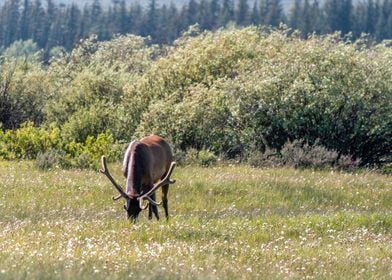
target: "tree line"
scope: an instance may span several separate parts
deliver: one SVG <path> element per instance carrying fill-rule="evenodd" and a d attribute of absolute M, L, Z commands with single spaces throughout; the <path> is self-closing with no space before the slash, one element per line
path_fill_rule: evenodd
<path fill-rule="evenodd" d="M 16 41 L 31 39 L 37 43 L 38 47 L 48 51 L 57 46 L 61 46 L 70 51 L 80 39 L 85 38 L 92 34 L 98 35 L 99 40 L 108 40 L 115 34 L 123 34 L 130 33 L 151 38 L 151 43 L 170 44 L 184 32 L 191 25 L 198 23 L 201 30 L 212 30 L 232 24 L 240 26 L 255 25 L 267 25 L 275 27 L 283 22 L 291 28 L 298 30 L 306 37 L 309 33 L 325 34 L 340 30 L 343 34 L 351 33 L 354 38 L 360 37 L 362 33 L 370 34 L 371 38 L 378 41 L 392 38 L 392 0 L 368 0 L 353 4 L 352 0 L 325 0 L 322 5 L 318 0 L 295 0 L 293 6 L 288 11 L 284 10 L 281 0 L 258 0 L 251 3 L 246 0 L 190 0 L 186 5 L 179 7 L 172 3 L 168 5 L 158 5 L 155 0 L 150 0 L 147 6 L 143 6 L 138 3 L 127 5 L 124 0 L 116 0 L 108 7 L 104 7 L 100 1 L 96 0 L 91 4 L 82 8 L 75 4 L 66 5 L 62 4 L 57 4 L 52 0 L 7 0 L 0 10 L 0 46 L 4 49 Z"/>

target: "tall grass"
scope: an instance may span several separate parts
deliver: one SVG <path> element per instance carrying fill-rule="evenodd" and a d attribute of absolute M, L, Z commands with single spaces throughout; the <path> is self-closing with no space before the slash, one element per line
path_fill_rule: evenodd
<path fill-rule="evenodd" d="M 0 279 L 123 279 L 127 278 L 158 279 L 319 279 L 343 278 L 348 279 L 390 279 L 392 275 L 392 177 L 364 171 L 352 173 L 287 169 L 256 169 L 244 166 L 203 168 L 199 167 L 178 167 L 173 176 L 178 182 L 169 190 L 169 209 L 171 216 L 169 221 L 149 221 L 145 212 L 135 225 L 125 220 L 125 214 L 120 202 L 110 201 L 115 190 L 102 175 L 93 171 L 63 170 L 37 171 L 30 162 L 0 162 Z M 112 165 L 111 169 L 117 179 L 121 182 L 120 165 Z"/>

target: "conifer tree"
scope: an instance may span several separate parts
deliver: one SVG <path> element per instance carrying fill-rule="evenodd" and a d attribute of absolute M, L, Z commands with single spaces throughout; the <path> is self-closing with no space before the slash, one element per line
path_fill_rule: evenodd
<path fill-rule="evenodd" d="M 98 35 L 98 38 L 101 38 L 103 34 L 102 33 L 103 29 L 102 28 L 102 23 L 104 19 L 103 14 L 103 12 L 100 0 L 93 0 L 95 1 L 91 5 L 89 14 L 90 18 L 88 20 L 87 25 L 89 30 L 88 34 L 94 34 Z"/>
<path fill-rule="evenodd" d="M 8 46 L 13 42 L 18 39 L 19 39 L 18 32 L 18 25 L 20 13 L 19 12 L 19 4 L 20 4 L 19 0 L 9 0 L 4 3 L 2 10 L 1 17 L 3 18 L 2 23 L 2 34 L 3 46 Z"/>
<path fill-rule="evenodd" d="M 74 46 L 78 39 L 79 31 L 78 29 L 80 25 L 81 17 L 81 13 L 77 5 L 73 3 L 67 8 L 66 15 L 67 20 L 66 23 L 65 43 L 64 47 L 69 50 L 71 50 Z"/>
<path fill-rule="evenodd" d="M 201 0 L 199 3 L 199 7 L 198 12 L 197 21 L 200 25 L 201 29 L 205 30 L 209 30 L 213 28 L 211 27 L 210 23 L 210 19 L 211 21 L 209 2 L 206 0 Z"/>
<path fill-rule="evenodd" d="M 24 0 L 23 3 L 23 5 L 20 17 L 19 28 L 19 35 L 21 40 L 26 40 L 29 38 L 30 38 L 29 30 L 30 20 L 31 20 L 29 15 L 30 5 L 30 1 L 28 0 Z"/>
<path fill-rule="evenodd" d="M 302 0 L 295 0 L 290 12 L 289 21 L 290 27 L 295 30 L 295 29 L 299 29 L 301 24 L 300 25 L 301 20 L 302 8 Z"/>
<path fill-rule="evenodd" d="M 211 0 L 209 6 L 210 10 L 209 17 L 210 15 L 209 23 L 210 29 L 215 29 L 217 26 L 218 19 L 220 12 L 220 4 L 219 0 Z"/>
<path fill-rule="evenodd" d="M 253 5 L 252 11 L 251 13 L 250 20 L 251 24 L 256 25 L 258 25 L 260 22 L 260 15 L 259 10 L 258 3 L 256 0 Z"/>
<path fill-rule="evenodd" d="M 236 11 L 236 22 L 238 25 L 245 26 L 249 24 L 249 9 L 248 0 L 238 0 L 238 5 Z"/>
<path fill-rule="evenodd" d="M 305 37 L 311 33 L 313 29 L 312 23 L 313 14 L 312 16 L 311 7 L 309 1 L 310 0 L 304 0 L 304 2 L 303 9 L 301 14 L 300 29 L 302 33 Z"/>
<path fill-rule="evenodd" d="M 124 34 L 128 32 L 129 32 L 129 27 L 128 16 L 127 18 L 128 13 L 126 5 L 125 0 L 121 0 L 119 4 L 119 8 L 118 15 L 116 18 L 118 18 L 118 25 L 119 23 L 118 29 L 118 33 Z"/>
<path fill-rule="evenodd" d="M 155 39 L 157 36 L 158 20 L 156 0 L 150 0 L 149 4 L 144 23 L 144 27 L 142 32 L 140 33 L 144 36 L 151 36 L 154 42 L 156 42 Z"/>
<path fill-rule="evenodd" d="M 333 32 L 339 30 L 339 4 L 338 4 L 340 0 L 327 0 L 324 6 L 324 10 L 326 17 L 326 32 Z"/>
<path fill-rule="evenodd" d="M 226 26 L 228 22 L 234 20 L 234 7 L 233 0 L 223 0 L 218 19 L 218 26 Z"/>
<path fill-rule="evenodd" d="M 374 34 L 376 24 L 377 20 L 378 13 L 376 5 L 373 0 L 369 0 L 367 1 L 366 10 L 366 27 L 365 27 L 363 32 L 371 34 Z"/>
<path fill-rule="evenodd" d="M 266 19 L 266 24 L 273 26 L 279 26 L 280 23 L 285 21 L 282 5 L 280 0 L 267 0 L 266 3 L 267 10 Z"/>
<path fill-rule="evenodd" d="M 186 20 L 185 18 L 186 26 L 187 26 L 194 25 L 192 24 L 198 23 L 198 14 L 199 7 L 198 3 L 194 0 L 190 0 L 186 8 Z"/>
<path fill-rule="evenodd" d="M 352 0 L 341 0 L 339 10 L 340 25 L 339 30 L 342 31 L 343 34 L 346 34 L 350 32 L 351 31 L 352 19 Z"/>
<path fill-rule="evenodd" d="M 141 33 L 143 22 L 143 15 L 142 10 L 143 12 L 141 5 L 137 2 L 133 4 L 132 4 L 129 11 L 129 15 L 128 17 L 129 19 L 129 23 L 130 27 L 129 32 L 135 34 L 140 35 Z"/>
<path fill-rule="evenodd" d="M 325 24 L 325 20 L 319 4 L 319 0 L 313 0 L 311 11 L 312 11 L 312 31 L 316 33 L 316 34 L 320 34 L 323 32 L 323 28 Z"/>

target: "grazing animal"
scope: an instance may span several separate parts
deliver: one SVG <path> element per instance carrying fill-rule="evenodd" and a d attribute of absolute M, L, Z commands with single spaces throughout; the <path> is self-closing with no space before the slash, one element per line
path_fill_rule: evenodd
<path fill-rule="evenodd" d="M 162 138 L 156 135 L 151 135 L 140 140 L 136 140 L 130 143 L 124 155 L 123 166 L 122 170 L 126 180 L 126 187 L 125 192 L 122 188 L 114 179 L 107 168 L 106 157 L 102 155 L 102 163 L 103 169 L 99 171 L 106 175 L 119 193 L 118 197 L 113 197 L 114 201 L 123 198 L 127 201 L 124 207 L 127 213 L 128 218 L 135 222 L 140 212 L 148 207 L 149 209 L 149 219 L 152 219 L 152 212 L 159 221 L 158 206 L 162 203 L 165 211 L 166 218 L 168 219 L 168 200 L 167 196 L 168 192 L 169 184 L 174 184 L 176 180 L 171 180 L 170 177 L 175 166 L 171 149 L 168 143 Z M 162 186 L 162 202 L 157 204 L 155 197 L 155 191 Z M 148 203 L 144 204 L 145 199 Z"/>

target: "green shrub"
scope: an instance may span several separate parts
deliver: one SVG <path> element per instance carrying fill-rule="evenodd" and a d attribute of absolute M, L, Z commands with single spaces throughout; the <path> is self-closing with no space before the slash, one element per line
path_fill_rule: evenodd
<path fill-rule="evenodd" d="M 44 113 L 43 108 L 49 97 L 49 80 L 46 73 L 41 64 L 32 60 L 5 59 L 0 61 L 0 82 L 1 86 L 0 103 L 0 121 L 3 129 L 16 129 L 23 123 L 30 121 L 39 126 L 44 120 Z"/>
<path fill-rule="evenodd" d="M 58 128 L 52 125 L 49 129 L 42 128 L 35 128 L 32 122 L 28 122 L 21 125 L 20 129 L 14 130 L 0 131 L 0 153 L 3 158 L 8 159 L 35 159 L 38 154 L 46 151 L 52 148 L 56 148 L 60 141 L 60 132 Z"/>
<path fill-rule="evenodd" d="M 215 164 L 216 164 L 217 160 L 218 160 L 216 156 L 211 151 L 205 150 L 201 150 L 198 155 L 198 159 L 200 163 L 200 165 L 206 167 L 211 166 Z"/>
<path fill-rule="evenodd" d="M 213 33 L 207 32 L 193 38 L 184 38 L 163 58 L 157 61 L 138 83 L 126 90 L 124 97 L 130 112 L 135 108 L 132 125 L 140 120 L 136 135 L 158 133 L 173 140 L 174 147 L 186 150 L 190 147 L 211 149 L 215 153 L 225 153 L 233 157 L 250 149 L 263 150 L 269 147 L 280 151 L 289 138 L 293 141 L 302 139 L 313 144 L 318 138 L 321 146 L 343 155 L 351 155 L 354 160 L 361 159 L 361 164 L 376 163 L 392 150 L 392 71 L 388 61 L 392 56 L 392 50 L 381 45 L 369 48 L 358 48 L 358 44 L 342 41 L 337 34 L 320 37 L 314 36 L 306 40 L 288 34 L 287 30 L 262 32 L 252 28 L 221 30 Z"/>
<path fill-rule="evenodd" d="M 97 167 L 98 163 L 96 162 L 92 159 L 90 154 L 86 152 L 84 152 L 72 160 L 72 166 L 75 167 L 83 169 L 87 169 Z"/>
<path fill-rule="evenodd" d="M 51 149 L 44 152 L 39 152 L 35 161 L 35 166 L 40 169 L 45 170 L 56 168 L 66 168 L 70 166 L 70 164 L 69 160 L 67 160 L 65 152 L 55 149 Z"/>
<path fill-rule="evenodd" d="M 99 166 L 99 161 L 102 155 L 106 155 L 110 161 L 118 160 L 121 156 L 124 145 L 116 144 L 112 135 L 108 132 L 98 134 L 98 136 L 88 136 L 85 142 L 68 141 L 62 137 L 62 131 L 54 125 L 47 128 L 42 127 L 38 128 L 34 127 L 32 123 L 26 123 L 16 130 L 0 130 L 0 157 L 3 159 L 13 160 L 18 159 L 36 159 L 36 167 L 43 169 L 48 169 L 56 167 L 78 167 L 82 168 L 95 167 Z"/>
<path fill-rule="evenodd" d="M 82 168 L 86 168 L 99 167 L 100 163 L 100 159 L 102 155 L 106 155 L 109 161 L 113 161 L 119 159 L 122 152 L 122 145 L 115 145 L 113 137 L 109 132 L 105 133 L 101 133 L 96 137 L 92 136 L 88 136 L 85 142 L 83 143 L 72 141 L 64 145 L 64 149 L 71 159 L 71 166 L 76 167 Z"/>
<path fill-rule="evenodd" d="M 218 158 L 211 151 L 205 150 L 201 150 L 199 151 L 195 149 L 191 148 L 192 149 L 188 149 L 185 155 L 185 164 L 193 165 L 197 165 L 206 167 L 214 165 L 217 162 Z"/>
<path fill-rule="evenodd" d="M 310 144 L 303 140 L 296 140 L 294 141 L 289 141 L 285 144 L 280 152 L 282 160 L 286 166 L 292 166 L 296 168 L 320 168 L 333 167 L 345 169 L 353 168 L 358 166 L 360 160 L 353 160 L 351 156 L 345 155 L 339 155 L 339 153 L 333 150 L 330 150 L 319 144 L 318 140 L 314 144 Z"/>
<path fill-rule="evenodd" d="M 285 164 L 281 155 L 275 150 L 269 149 L 265 149 L 267 150 L 263 152 L 258 150 L 255 150 L 248 152 L 246 157 L 246 161 L 250 166 L 255 167 L 275 167 L 282 166 Z"/>
<path fill-rule="evenodd" d="M 381 170 L 383 173 L 390 175 L 392 175 L 392 164 L 390 163 L 385 165 L 384 165 Z"/>
<path fill-rule="evenodd" d="M 311 145 L 303 140 L 296 140 L 292 142 L 290 140 L 284 145 L 281 151 L 281 155 L 285 165 L 292 166 L 296 168 L 304 168 L 308 167 L 317 168 L 324 168 L 333 165 L 336 161 L 338 157 L 338 153 L 335 151 L 331 151 L 322 146 L 317 144 Z"/>

